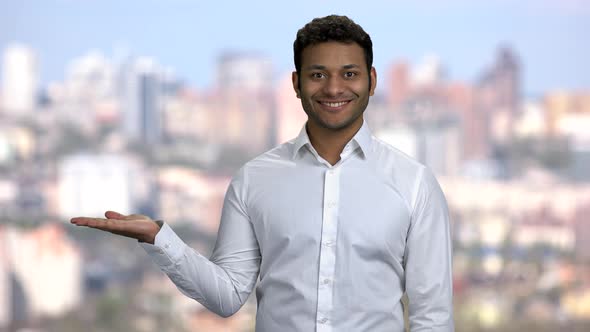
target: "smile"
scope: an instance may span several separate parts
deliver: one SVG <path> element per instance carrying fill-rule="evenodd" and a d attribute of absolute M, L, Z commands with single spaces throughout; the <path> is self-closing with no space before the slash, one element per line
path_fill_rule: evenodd
<path fill-rule="evenodd" d="M 324 102 L 320 101 L 319 103 L 326 106 L 334 108 L 337 108 L 342 106 L 350 102 L 350 101 L 331 102 Z"/>

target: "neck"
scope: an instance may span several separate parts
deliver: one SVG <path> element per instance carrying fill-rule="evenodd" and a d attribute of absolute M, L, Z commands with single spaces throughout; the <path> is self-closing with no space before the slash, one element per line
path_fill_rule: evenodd
<path fill-rule="evenodd" d="M 334 166 L 340 159 L 340 155 L 347 143 L 351 140 L 361 127 L 364 120 L 363 120 L 348 127 L 336 130 L 320 127 L 309 121 L 307 122 L 306 129 L 311 144 L 320 156 Z"/>

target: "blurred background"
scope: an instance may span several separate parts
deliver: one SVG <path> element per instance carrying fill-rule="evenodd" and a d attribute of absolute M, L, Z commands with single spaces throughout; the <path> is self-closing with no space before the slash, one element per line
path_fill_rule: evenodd
<path fill-rule="evenodd" d="M 0 331 L 254 331 L 255 295 L 236 315 L 223 320 L 181 294 L 153 264 L 135 241 L 68 225 L 73 216 L 100 216 L 109 209 L 125 213 L 139 213 L 166 220 L 192 247 L 209 256 L 215 240 L 224 193 L 233 173 L 247 160 L 297 135 L 306 118 L 291 88 L 292 44 L 297 30 L 313 18 L 334 13 L 350 16 L 373 37 L 378 86 L 365 115 L 374 134 L 431 167 L 442 185 L 451 210 L 454 253 L 454 300 L 457 331 L 590 331 L 590 59 L 590 3 L 584 0 L 464 1 L 297 1 L 140 1 L 1 1 L 0 6 Z"/>

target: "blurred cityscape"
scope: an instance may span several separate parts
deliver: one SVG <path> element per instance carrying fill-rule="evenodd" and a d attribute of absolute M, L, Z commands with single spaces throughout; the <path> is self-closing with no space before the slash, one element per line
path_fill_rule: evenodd
<path fill-rule="evenodd" d="M 180 293 L 152 263 L 135 241 L 69 225 L 71 216 L 102 216 L 105 210 L 143 214 L 167 221 L 188 244 L 208 256 L 215 240 L 225 190 L 233 173 L 247 160 L 296 135 L 307 118 L 291 87 L 290 73 L 277 73 L 270 58 L 260 53 L 226 52 L 217 59 L 216 79 L 206 90 L 189 87 L 174 71 L 153 58 L 127 56 L 109 57 L 94 51 L 70 61 L 63 81 L 40 86 L 38 55 L 30 46 L 15 44 L 1 50 L 0 105 L 0 331 L 254 331 L 255 294 L 240 312 L 228 319 L 219 318 Z M 590 91 L 547 91 L 537 96 L 524 98 L 522 76 L 525 65 L 510 46 L 499 46 L 492 63 L 483 63 L 475 82 L 451 81 L 445 74 L 444 60 L 430 55 L 415 64 L 399 58 L 378 73 L 384 78 L 368 108 L 365 117 L 375 135 L 431 167 L 441 183 L 451 209 L 454 256 L 454 299 L 457 331 L 590 331 Z"/>

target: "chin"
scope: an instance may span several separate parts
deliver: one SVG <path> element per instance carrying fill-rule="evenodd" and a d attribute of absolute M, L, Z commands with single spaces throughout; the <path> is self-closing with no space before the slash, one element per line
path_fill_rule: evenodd
<path fill-rule="evenodd" d="M 326 122 L 322 122 L 321 124 L 324 128 L 332 130 L 342 130 L 347 128 L 353 125 L 354 121 L 343 121 L 345 122 L 332 123 Z"/>

